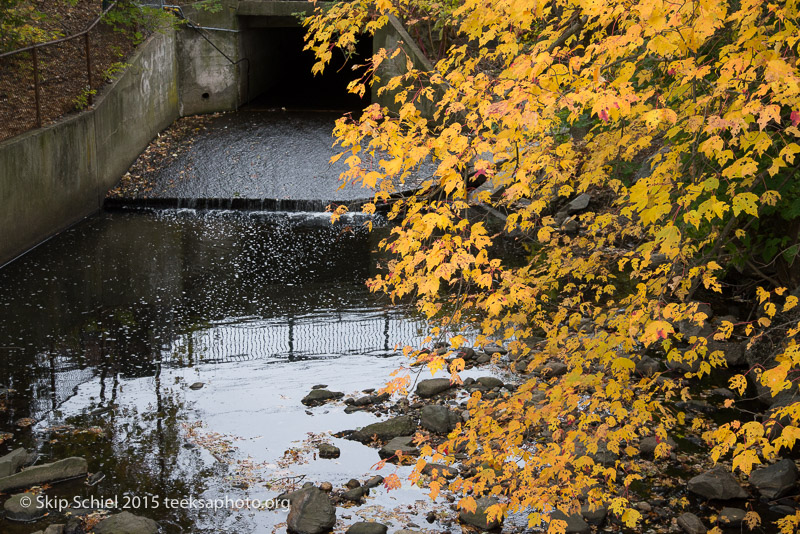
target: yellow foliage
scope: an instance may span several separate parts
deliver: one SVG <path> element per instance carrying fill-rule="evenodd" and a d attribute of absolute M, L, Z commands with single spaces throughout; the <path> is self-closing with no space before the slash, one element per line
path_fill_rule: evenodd
<path fill-rule="evenodd" d="M 444 33 L 452 37 L 429 71 L 416 67 L 401 48 L 376 52 L 350 90 L 365 93 L 371 83 L 395 105 L 370 104 L 360 115 L 339 119 L 334 133 L 347 167 L 342 181 L 375 189 L 374 203 L 393 198 L 388 217 L 397 224 L 380 246 L 395 259 L 368 286 L 397 300 L 412 296 L 419 311 L 458 347 L 467 342 L 466 330 L 477 332 L 477 345 L 501 338 L 532 357 L 530 368 L 563 361 L 569 372 L 524 383 L 514 394 L 489 402 L 477 391 L 467 402 L 472 416 L 445 448 L 467 450 L 477 475 L 450 483 L 449 489 L 463 493 L 459 508 L 475 510 L 473 495 L 489 493 L 503 497 L 493 514 L 532 509 L 531 524 L 548 523 L 548 532 L 562 532 L 566 525 L 542 511 L 573 506 L 575 496 L 589 490 L 631 529 L 642 519 L 626 497 L 625 486 L 643 474 L 632 445 L 653 431 L 661 439 L 655 455 L 668 455 L 666 435 L 689 420 L 672 403 L 692 397 L 675 376 L 644 377 L 635 368 L 645 352 L 688 370 L 686 381 L 709 374 L 726 365 L 725 354 L 711 343 L 726 343 L 743 334 L 755 340 L 799 303 L 797 297 L 777 288 L 755 290 L 759 312 L 741 323 L 722 321 L 710 335 L 681 334 L 687 324 L 702 326 L 708 318 L 693 301 L 699 291 L 722 293 L 732 257 L 749 254 L 757 231 L 785 209 L 800 147 L 800 72 L 795 50 L 800 37 L 797 2 L 700 1 L 691 4 L 644 0 L 465 1 L 435 4 Z M 372 34 L 393 17 L 435 9 L 420 0 L 355 0 L 334 4 L 307 20 L 307 48 L 316 54 L 318 71 L 330 61 L 333 48 L 350 51 L 361 34 Z M 770 431 L 774 422 L 738 421 L 716 427 L 695 416 L 691 428 L 705 431 L 714 461 L 728 457 L 744 474 L 799 439 L 800 406 L 790 405 L 774 414 L 791 420 L 780 433 Z M 774 368 L 749 370 L 774 395 L 795 386 L 788 374 L 800 367 L 800 354 L 793 341 L 800 325 L 790 324 L 785 349 Z M 514 240 L 527 248 L 527 262 L 506 262 L 495 246 Z M 567 202 L 582 192 L 591 195 L 591 205 L 562 224 Z M 599 465 L 593 457 L 602 447 L 621 456 L 613 465 Z M 749 381 L 743 373 L 729 379 L 730 388 L 743 396 Z M 433 371 L 445 367 L 445 358 L 429 355 L 419 359 Z M 486 211 L 504 214 L 505 221 L 492 226 L 484 222 Z M 800 523 L 800 515 L 777 522 L 786 533 Z M 381 69 L 389 60 L 406 66 L 395 76 Z M 455 382 L 464 364 L 458 359 L 449 367 Z M 632 162 L 644 162 L 638 173 L 630 170 Z M 533 443 L 546 430 L 551 438 Z M 444 487 L 431 485 L 433 497 Z M 543 338 L 534 348 L 527 340 Z"/>

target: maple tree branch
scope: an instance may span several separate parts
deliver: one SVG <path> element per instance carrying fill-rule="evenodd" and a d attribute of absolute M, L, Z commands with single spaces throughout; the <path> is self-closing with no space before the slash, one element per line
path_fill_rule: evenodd
<path fill-rule="evenodd" d="M 565 44 L 566 41 L 581 30 L 588 20 L 588 16 L 585 15 L 580 17 L 577 21 L 567 28 L 567 30 L 560 36 L 548 47 L 547 52 L 552 53 L 557 48 Z"/>

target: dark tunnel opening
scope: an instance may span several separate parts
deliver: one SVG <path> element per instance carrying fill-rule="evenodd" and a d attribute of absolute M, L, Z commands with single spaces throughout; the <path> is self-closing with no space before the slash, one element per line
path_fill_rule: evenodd
<path fill-rule="evenodd" d="M 322 74 L 313 75 L 311 70 L 314 63 L 313 52 L 303 50 L 305 29 L 297 25 L 293 19 L 284 20 L 279 17 L 242 17 L 239 24 L 242 29 L 242 57 L 247 58 L 247 83 L 243 90 L 243 99 L 249 108 L 352 111 L 362 109 L 370 103 L 369 90 L 362 98 L 347 91 L 347 85 L 356 76 L 351 66 L 363 63 L 372 56 L 372 40 L 369 36 L 360 39 L 356 47 L 356 55 L 346 62 L 342 52 L 337 52 Z"/>

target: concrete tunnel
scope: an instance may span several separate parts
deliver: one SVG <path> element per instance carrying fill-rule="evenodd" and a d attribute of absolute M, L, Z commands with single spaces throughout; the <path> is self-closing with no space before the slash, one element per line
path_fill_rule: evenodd
<path fill-rule="evenodd" d="M 278 108 L 346 111 L 362 109 L 371 102 L 369 91 L 362 98 L 347 91 L 347 85 L 355 76 L 352 66 L 366 62 L 372 55 L 372 38 L 368 36 L 361 38 L 357 44 L 355 56 L 346 61 L 342 51 L 335 51 L 331 62 L 322 74 L 313 75 L 311 70 L 315 61 L 312 51 L 303 51 L 305 30 L 294 17 L 239 16 L 239 35 L 240 57 L 246 59 L 241 68 L 240 98 L 242 104 L 263 109 Z"/>
<path fill-rule="evenodd" d="M 375 101 L 391 109 L 395 106 L 393 93 L 378 95 L 374 86 L 362 99 L 347 92 L 346 86 L 355 76 L 352 67 L 366 62 L 376 49 L 394 50 L 400 45 L 407 53 L 382 62 L 379 74 L 382 79 L 405 73 L 408 56 L 417 68 L 429 71 L 433 68 L 397 19 L 389 16 L 389 23 L 372 36 L 364 35 L 358 41 L 354 55 L 346 62 L 343 52 L 336 50 L 323 75 L 312 76 L 313 52 L 303 50 L 305 29 L 295 13 L 309 13 L 311 3 L 286 0 L 278 2 L 241 0 L 235 5 L 216 14 L 188 7 L 183 10 L 191 24 L 178 32 L 177 50 L 180 85 L 180 114 L 187 115 L 232 110 L 248 105 L 264 109 L 280 108 L 343 111 L 360 110 Z"/>

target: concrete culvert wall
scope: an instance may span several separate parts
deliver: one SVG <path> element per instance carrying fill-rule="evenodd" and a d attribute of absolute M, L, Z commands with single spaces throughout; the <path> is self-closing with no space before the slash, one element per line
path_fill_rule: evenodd
<path fill-rule="evenodd" d="M 0 241 L 0 266 L 52 235 L 98 210 L 108 189 L 113 186 L 154 136 L 178 117 L 178 73 L 173 31 L 169 30 L 152 36 L 129 61 L 132 66 L 97 98 L 94 108 L 0 143 Z"/>
<path fill-rule="evenodd" d="M 305 29 L 298 24 L 297 20 L 289 17 L 239 17 L 241 57 L 247 58 L 247 78 L 242 88 L 245 102 L 249 102 L 256 106 L 265 108 L 282 107 L 297 109 L 338 110 L 351 110 L 362 109 L 371 102 L 369 93 L 362 98 L 347 91 L 347 85 L 353 78 L 352 66 L 365 61 L 372 56 L 372 40 L 369 36 L 360 39 L 356 51 L 356 55 L 346 62 L 343 54 L 337 52 L 323 74 L 313 75 L 312 70 L 315 60 L 312 51 L 303 51 Z"/>

